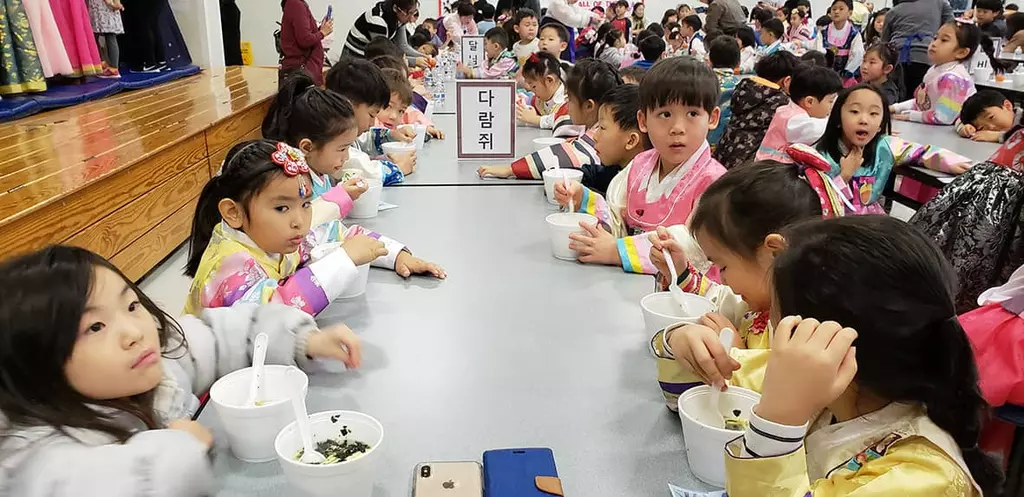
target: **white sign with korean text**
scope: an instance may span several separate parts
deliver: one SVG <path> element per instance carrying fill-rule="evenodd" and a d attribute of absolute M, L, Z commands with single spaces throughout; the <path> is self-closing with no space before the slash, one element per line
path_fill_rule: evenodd
<path fill-rule="evenodd" d="M 459 159 L 498 159 L 515 157 L 515 108 L 516 82 L 511 80 L 493 80 L 489 81 L 458 81 L 456 87 L 457 106 L 458 142 L 457 154 Z"/>
<path fill-rule="evenodd" d="M 483 67 L 486 59 L 485 46 L 485 36 L 463 36 L 461 40 L 461 59 L 463 64 L 470 69 L 477 69 Z"/>

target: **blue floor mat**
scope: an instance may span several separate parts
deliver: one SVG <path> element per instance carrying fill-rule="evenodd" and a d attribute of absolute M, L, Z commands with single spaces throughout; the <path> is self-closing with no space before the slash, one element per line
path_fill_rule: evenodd
<path fill-rule="evenodd" d="M 46 92 L 7 97 L 0 100 L 0 122 L 5 122 L 24 117 L 41 111 L 76 105 L 90 101 L 98 100 L 122 91 L 143 89 L 199 73 L 201 68 L 194 66 L 183 67 L 155 73 L 134 73 L 126 70 L 119 79 L 88 78 L 88 82 L 81 84 L 51 85 Z"/>
<path fill-rule="evenodd" d="M 147 73 L 125 71 L 121 73 L 121 83 L 127 89 L 137 89 L 146 88 L 199 73 L 200 69 L 195 66 L 187 66 L 164 71 Z"/>
<path fill-rule="evenodd" d="M 40 104 L 30 97 L 18 96 L 14 97 L 6 97 L 0 100 L 0 122 L 11 120 L 30 115 L 41 110 Z"/>

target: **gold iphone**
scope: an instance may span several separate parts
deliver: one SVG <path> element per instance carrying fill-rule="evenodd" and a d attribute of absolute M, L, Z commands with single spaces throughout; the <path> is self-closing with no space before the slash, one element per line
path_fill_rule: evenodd
<path fill-rule="evenodd" d="M 413 492 L 413 497 L 483 497 L 482 468 L 478 462 L 468 461 L 466 462 L 426 462 L 418 464 L 415 469 Z"/>

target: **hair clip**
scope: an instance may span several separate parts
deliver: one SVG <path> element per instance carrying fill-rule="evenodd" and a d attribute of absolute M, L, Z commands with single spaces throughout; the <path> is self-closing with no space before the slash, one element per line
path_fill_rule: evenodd
<path fill-rule="evenodd" d="M 276 164 L 282 167 L 286 175 L 292 177 L 300 174 L 309 173 L 310 170 L 302 152 L 298 149 L 278 141 L 276 149 L 271 155 L 271 161 Z"/>
<path fill-rule="evenodd" d="M 533 63 L 537 63 L 540 62 L 540 58 L 537 54 L 537 52 L 533 52 L 529 57 L 529 62 Z"/>

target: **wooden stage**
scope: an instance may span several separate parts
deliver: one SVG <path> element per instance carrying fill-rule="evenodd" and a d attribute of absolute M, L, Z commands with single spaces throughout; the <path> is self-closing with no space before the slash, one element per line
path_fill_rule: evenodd
<path fill-rule="evenodd" d="M 118 94 L 107 99 L 45 113 L 0 126 L 0 259 L 59 243 L 82 246 L 110 259 L 133 280 L 138 280 L 187 239 L 199 192 L 219 167 L 230 147 L 239 141 L 260 137 L 260 125 L 278 85 L 276 68 L 234 67 L 204 71 L 199 75 L 144 90 Z"/>

